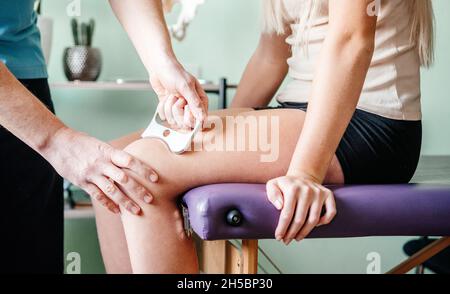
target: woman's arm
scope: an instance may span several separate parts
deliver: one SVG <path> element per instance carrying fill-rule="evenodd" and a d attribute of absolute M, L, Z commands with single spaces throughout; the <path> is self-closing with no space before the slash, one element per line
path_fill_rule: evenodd
<path fill-rule="evenodd" d="M 149 73 L 151 83 L 160 100 L 171 104 L 157 109 L 172 109 L 177 100 L 167 98 L 172 97 L 183 97 L 187 102 L 191 111 L 195 118 L 202 120 L 205 118 L 207 111 L 207 97 L 196 78 L 186 72 L 182 66 L 177 60 L 174 53 L 166 23 L 164 18 L 161 0 L 110 0 L 110 3 L 117 17 L 127 32 L 135 47 L 144 65 Z M 160 112 L 161 116 L 165 118 L 165 113 Z M 172 114 L 168 113 L 170 119 L 172 119 Z"/>
<path fill-rule="evenodd" d="M 294 238 L 298 241 L 308 235 L 315 226 L 329 223 L 333 218 L 336 212 L 335 202 L 332 193 L 321 185 L 334 154 L 354 112 L 361 93 L 368 69 L 373 56 L 377 17 L 367 15 L 367 7 L 373 0 L 356 1 L 352 0 L 329 0 L 329 30 L 316 69 L 311 96 L 303 129 L 300 136 L 286 176 L 272 180 L 267 185 L 268 197 L 278 208 L 282 210 L 279 224 L 276 231 L 276 237 L 288 243 Z M 326 206 L 326 214 L 321 216 L 322 206 Z"/>
<path fill-rule="evenodd" d="M 243 74 L 235 97 L 232 102 L 231 107 L 239 108 L 265 106 L 270 102 L 286 76 L 288 69 L 288 65 L 286 61 L 291 55 L 290 47 L 285 40 L 290 33 L 290 28 L 286 33 L 282 35 L 263 33 L 261 35 L 258 47 L 251 58 Z"/>
<path fill-rule="evenodd" d="M 354 112 L 362 91 L 368 69 L 373 56 L 377 18 L 367 14 L 367 8 L 372 0 L 357 1 L 349 0 L 330 0 L 329 5 L 329 30 L 314 77 L 312 92 L 304 127 L 299 139 L 298 144 L 290 165 L 289 174 L 294 175 L 306 175 L 315 179 L 319 182 L 323 181 L 330 162 Z"/>

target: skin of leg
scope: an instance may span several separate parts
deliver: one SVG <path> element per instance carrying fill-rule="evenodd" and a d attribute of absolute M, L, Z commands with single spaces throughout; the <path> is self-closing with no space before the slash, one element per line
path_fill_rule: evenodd
<path fill-rule="evenodd" d="M 93 201 L 97 231 L 102 256 L 106 271 L 109 274 L 130 274 L 132 271 L 129 255 L 121 218 L 119 214 L 114 214 L 95 201 Z M 140 138 L 141 131 L 140 131 L 110 142 L 110 145 L 118 149 L 124 149 L 126 146 Z"/>
<path fill-rule="evenodd" d="M 112 274 L 123 274 L 132 273 L 132 270 L 124 231 L 120 215 L 114 214 L 93 200 L 93 205 L 96 217 L 97 232 L 101 251 L 105 267 L 107 273 Z M 110 142 L 110 145 L 118 149 L 124 149 L 126 146 L 139 139 L 143 131 L 142 130 Z M 216 115 L 219 113 L 222 115 L 235 115 L 239 113 L 251 110 L 246 108 L 238 108 L 234 109 L 229 109 L 218 112 L 211 111 L 209 115 Z"/>
<path fill-rule="evenodd" d="M 133 273 L 193 273 L 198 272 L 197 259 L 192 241 L 187 239 L 184 233 L 180 213 L 175 200 L 184 192 L 194 187 L 208 184 L 230 182 L 265 183 L 271 179 L 282 175 L 286 173 L 303 124 L 305 113 L 298 110 L 283 109 L 245 112 L 240 114 L 245 117 L 253 116 L 257 118 L 275 116 L 279 118 L 279 155 L 278 160 L 271 162 L 261 162 L 261 151 L 204 151 L 188 152 L 182 155 L 171 154 L 160 141 L 151 139 L 142 139 L 131 144 L 124 150 L 150 165 L 159 175 L 159 182 L 155 184 L 145 182 L 131 174 L 144 184 L 152 193 L 155 199 L 151 205 L 147 205 L 136 199 L 143 209 L 142 215 L 136 217 L 125 211 L 121 215 L 130 256 Z M 327 181 L 331 183 L 343 183 L 343 174 L 335 156 L 327 176 Z M 215 128 L 206 132 L 216 132 L 214 138 L 227 136 L 226 131 L 217 133 Z"/>

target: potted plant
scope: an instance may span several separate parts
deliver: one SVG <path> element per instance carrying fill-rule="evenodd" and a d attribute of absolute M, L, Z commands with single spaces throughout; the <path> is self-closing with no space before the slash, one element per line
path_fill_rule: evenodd
<path fill-rule="evenodd" d="M 53 21 L 51 18 L 42 16 L 41 12 L 42 6 L 42 0 L 37 0 L 35 3 L 35 11 L 38 17 L 37 20 L 37 25 L 40 31 L 41 37 L 41 45 L 46 62 L 48 64 L 50 60 L 51 50 L 52 46 L 53 32 Z"/>
<path fill-rule="evenodd" d="M 102 63 L 101 53 L 99 49 L 92 47 L 92 43 L 95 26 L 95 21 L 91 19 L 88 23 L 83 23 L 79 24 L 75 18 L 71 20 L 72 31 L 74 42 L 74 46 L 65 49 L 64 54 L 64 71 L 67 78 L 70 81 L 78 80 L 83 81 L 96 81 L 100 75 L 101 71 Z"/>

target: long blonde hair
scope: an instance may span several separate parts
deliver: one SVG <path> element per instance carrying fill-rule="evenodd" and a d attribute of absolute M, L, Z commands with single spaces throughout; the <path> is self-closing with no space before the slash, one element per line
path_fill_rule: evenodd
<path fill-rule="evenodd" d="M 310 25 L 310 19 L 314 17 L 324 6 L 328 0 L 264 0 L 263 31 L 271 33 L 284 34 L 286 30 L 286 25 L 294 20 L 292 16 L 293 11 L 287 11 L 284 6 L 284 1 L 293 1 L 298 7 L 293 10 L 298 12 L 294 21 L 299 21 L 300 28 L 298 32 L 300 40 L 306 40 L 305 35 Z M 434 14 L 431 0 L 405 0 L 410 6 L 412 15 L 411 20 L 411 26 L 410 41 L 415 45 L 419 55 L 422 67 L 428 67 L 434 62 Z"/>

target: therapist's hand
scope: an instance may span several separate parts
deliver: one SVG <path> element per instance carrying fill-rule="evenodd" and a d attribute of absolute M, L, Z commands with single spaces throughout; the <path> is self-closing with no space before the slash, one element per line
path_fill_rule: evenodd
<path fill-rule="evenodd" d="M 195 120 L 203 122 L 206 118 L 208 110 L 208 98 L 202 87 L 196 78 L 189 73 L 176 61 L 168 61 L 155 68 L 157 69 L 150 74 L 150 82 L 159 99 L 158 112 L 162 119 L 167 121 L 171 125 L 181 127 L 193 127 Z"/>
<path fill-rule="evenodd" d="M 269 181 L 266 186 L 268 198 L 275 207 L 281 211 L 279 222 L 275 234 L 276 240 L 283 240 L 286 245 L 290 243 L 293 239 L 300 241 L 306 237 L 316 226 L 324 225 L 330 223 L 336 214 L 336 206 L 333 193 L 311 177 L 307 176 L 291 176 L 287 175 Z M 325 213 L 322 217 L 322 209 L 325 208 Z"/>
<path fill-rule="evenodd" d="M 118 150 L 107 144 L 87 135 L 75 131 L 68 128 L 65 128 L 58 131 L 53 137 L 43 155 L 52 165 L 60 175 L 87 192 L 94 200 L 98 201 L 112 212 L 116 213 L 120 212 L 119 207 L 137 215 L 141 214 L 141 209 L 135 202 L 131 200 L 131 196 L 137 197 L 147 203 L 151 203 L 154 197 L 145 188 L 126 173 L 125 171 L 132 172 L 144 179 L 146 179 L 150 182 L 156 182 L 159 178 L 152 169 L 122 150 Z"/>

